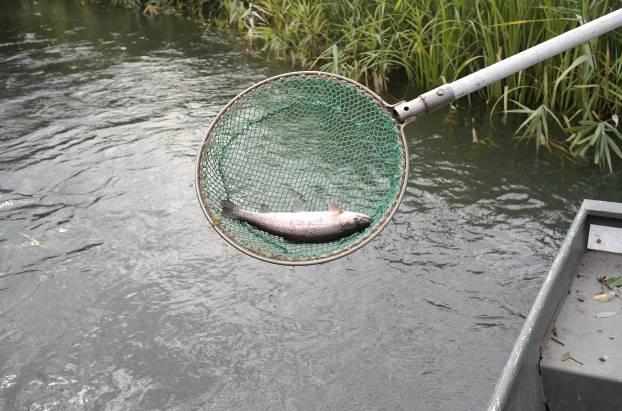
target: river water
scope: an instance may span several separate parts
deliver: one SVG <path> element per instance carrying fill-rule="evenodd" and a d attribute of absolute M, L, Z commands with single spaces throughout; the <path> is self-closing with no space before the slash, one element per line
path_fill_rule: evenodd
<path fill-rule="evenodd" d="M 323 410 L 362 409 L 473 410 L 485 406 L 518 332 L 561 241 L 583 197 L 622 202 L 622 174 L 609 175 L 593 167 L 570 163 L 511 140 L 511 128 L 490 126 L 486 112 L 439 113 L 408 127 L 412 170 L 404 202 L 388 227 L 369 245 L 343 259 L 320 266 L 291 268 L 263 263 L 243 255 L 224 242 L 208 224 L 198 204 L 193 186 L 195 157 L 208 126 L 220 109 L 238 92 L 261 79 L 292 69 L 256 58 L 222 34 L 210 33 L 179 17 L 146 18 L 128 11 L 81 7 L 75 1 L 1 1 L 0 14 L 0 410 L 163 409 Z M 471 145 L 471 122 L 488 144 Z"/>

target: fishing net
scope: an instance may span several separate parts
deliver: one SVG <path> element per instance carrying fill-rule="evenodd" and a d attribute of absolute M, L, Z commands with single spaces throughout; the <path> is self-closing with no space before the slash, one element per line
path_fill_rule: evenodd
<path fill-rule="evenodd" d="M 407 154 L 401 127 L 394 119 L 379 97 L 359 84 L 343 77 L 317 72 L 298 72 L 271 78 L 244 91 L 227 105 L 213 123 L 201 148 L 197 163 L 197 193 L 206 216 L 221 236 L 245 253 L 270 262 L 295 265 L 318 263 L 340 257 L 361 247 L 381 230 L 398 207 L 404 189 L 407 171 Z M 373 219 L 371 225 L 364 230 L 335 241 L 318 243 L 294 243 L 256 228 L 245 222 L 230 219 L 222 215 L 221 204 L 222 200 L 230 200 L 242 208 L 258 212 L 262 203 L 268 205 L 272 211 L 290 212 L 295 204 L 301 204 L 306 211 L 325 211 L 329 203 L 337 204 L 344 210 L 367 214 Z"/>

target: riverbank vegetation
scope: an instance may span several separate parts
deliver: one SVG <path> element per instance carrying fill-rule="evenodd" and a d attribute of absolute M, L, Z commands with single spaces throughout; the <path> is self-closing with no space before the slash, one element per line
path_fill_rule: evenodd
<path fill-rule="evenodd" d="M 288 62 L 303 68 L 335 72 L 366 83 L 379 92 L 383 92 L 391 78 L 404 77 L 422 91 L 459 78 L 612 11 L 620 5 L 616 1 L 594 0 L 423 0 L 415 2 L 403 0 L 225 0 L 218 2 L 199 0 L 109 0 L 112 4 L 140 8 L 146 14 L 181 11 L 205 22 L 210 26 L 229 30 L 267 58 Z M 622 33 L 610 33 L 489 86 L 457 104 L 463 106 L 477 100 L 489 105 L 491 112 L 506 116 L 522 116 L 523 121 L 517 130 L 517 136 L 534 142 L 536 149 L 556 149 L 570 157 L 592 159 L 594 163 L 612 170 L 615 157 L 622 158 L 622 136 L 619 118 L 622 105 Z"/>

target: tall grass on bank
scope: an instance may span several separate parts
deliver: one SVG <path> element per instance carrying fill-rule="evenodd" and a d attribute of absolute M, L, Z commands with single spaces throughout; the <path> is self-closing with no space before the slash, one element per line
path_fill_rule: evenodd
<path fill-rule="evenodd" d="M 380 92 L 386 89 L 389 77 L 401 74 L 423 91 L 457 79 L 621 7 L 621 0 L 416 0 L 223 0 L 219 2 L 202 0 L 108 0 L 112 2 L 136 3 L 145 10 L 152 7 L 183 9 L 221 28 L 229 28 L 269 58 L 290 62 L 306 69 L 317 69 L 338 73 L 363 82 Z M 612 169 L 614 157 L 622 158 L 622 135 L 619 117 L 622 106 L 622 34 L 610 33 L 489 86 L 470 97 L 480 99 L 505 115 L 523 116 L 524 121 L 516 131 L 519 137 L 533 141 L 536 148 L 559 149 L 571 157 L 592 157 L 595 164 Z"/>
<path fill-rule="evenodd" d="M 113 6 L 129 9 L 140 9 L 146 16 L 151 16 L 159 14 L 172 14 L 183 13 L 196 19 L 203 20 L 207 16 L 211 16 L 211 11 L 220 8 L 220 1 L 208 0 L 80 0 L 80 3 L 91 5 L 94 3 L 100 3 L 109 4 Z"/>

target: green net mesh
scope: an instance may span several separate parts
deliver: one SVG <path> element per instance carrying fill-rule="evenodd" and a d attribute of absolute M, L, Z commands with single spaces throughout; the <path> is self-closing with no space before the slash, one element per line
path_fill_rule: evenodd
<path fill-rule="evenodd" d="M 197 167 L 198 194 L 208 217 L 220 234 L 243 250 L 272 262 L 318 262 L 356 249 L 375 234 L 398 205 L 405 178 L 405 149 L 400 129 L 378 98 L 355 83 L 329 75 L 309 73 L 276 77 L 240 94 L 216 119 L 201 149 Z M 326 211 L 328 203 L 335 203 L 345 210 L 367 214 L 373 221 L 367 229 L 335 241 L 324 243 L 294 243 L 256 228 L 247 223 L 226 218 L 221 214 L 220 203 L 227 198 L 243 208 L 257 212 L 263 202 L 274 211 L 292 211 L 293 204 L 302 203 L 306 211 Z"/>

